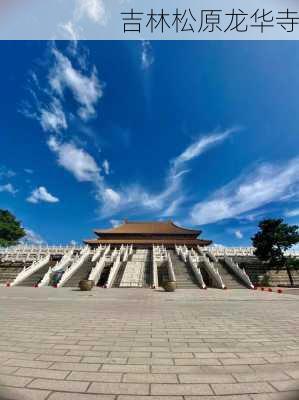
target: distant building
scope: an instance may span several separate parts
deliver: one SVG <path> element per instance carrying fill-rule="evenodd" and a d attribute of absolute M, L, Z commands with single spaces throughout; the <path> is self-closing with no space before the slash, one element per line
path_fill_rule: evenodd
<path fill-rule="evenodd" d="M 200 230 L 189 229 L 177 226 L 174 222 L 170 221 L 162 222 L 138 222 L 125 220 L 124 223 L 116 227 L 108 229 L 95 230 L 95 234 L 99 237 L 95 239 L 85 240 L 84 242 L 93 248 L 105 244 L 109 244 L 114 246 L 121 245 L 132 245 L 136 248 L 150 248 L 154 245 L 162 245 L 168 248 L 173 248 L 177 245 L 196 246 L 209 246 L 213 241 L 198 239 L 198 235 L 202 234 Z"/>

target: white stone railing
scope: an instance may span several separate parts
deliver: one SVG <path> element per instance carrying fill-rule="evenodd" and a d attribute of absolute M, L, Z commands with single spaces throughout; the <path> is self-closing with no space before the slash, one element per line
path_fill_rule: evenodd
<path fill-rule="evenodd" d="M 156 289 L 158 289 L 159 285 L 158 274 L 158 270 L 157 263 L 153 257 L 152 264 L 153 281 L 153 287 Z"/>
<path fill-rule="evenodd" d="M 252 289 L 254 289 L 254 286 L 251 281 L 245 270 L 246 269 L 241 269 L 238 264 L 233 261 L 232 258 L 226 257 L 225 255 L 224 260 L 226 264 L 234 273 L 236 275 L 244 282 L 246 286 Z"/>
<path fill-rule="evenodd" d="M 201 255 L 207 272 L 210 276 L 214 282 L 217 287 L 223 289 L 226 287 L 220 275 L 218 270 L 213 261 L 210 261 L 206 255 L 204 253 L 201 248 L 202 247 L 197 246 L 199 254 Z"/>
<path fill-rule="evenodd" d="M 188 258 L 189 265 L 190 265 L 196 278 L 196 279 L 201 287 L 201 288 L 205 289 L 206 287 L 206 285 L 203 279 L 200 268 L 198 265 L 198 261 L 196 264 L 196 258 L 189 253 Z"/>
<path fill-rule="evenodd" d="M 187 247 L 185 245 L 183 246 L 175 246 L 176 251 L 177 255 L 181 258 L 182 261 L 186 263 L 187 261 L 188 256 L 189 252 Z"/>
<path fill-rule="evenodd" d="M 96 250 L 93 255 L 92 258 L 91 262 L 92 261 L 93 262 L 97 262 L 101 256 L 103 252 L 103 251 L 105 248 L 105 246 L 103 247 L 100 245 Z"/>
<path fill-rule="evenodd" d="M 176 282 L 176 279 L 173 266 L 171 258 L 168 252 L 167 255 L 167 264 L 168 274 L 170 281 L 172 281 Z"/>
<path fill-rule="evenodd" d="M 72 259 L 74 250 L 72 249 L 67 253 L 62 257 L 62 258 L 53 268 L 49 268 L 48 272 L 45 274 L 42 280 L 38 285 L 38 287 L 44 287 L 49 285 L 50 283 L 52 273 L 60 270 L 64 270 L 72 263 Z"/>
<path fill-rule="evenodd" d="M 65 271 L 57 285 L 57 288 L 63 287 L 64 285 L 74 274 L 84 263 L 88 258 L 90 256 L 90 252 L 91 252 L 90 248 L 86 246 L 81 252 L 79 258 L 75 260 L 74 261 Z"/>
<path fill-rule="evenodd" d="M 48 255 L 37 261 L 33 262 L 30 266 L 26 268 L 26 267 L 21 271 L 10 285 L 12 287 L 17 285 L 21 283 L 33 274 L 45 266 L 49 263 L 51 257 L 49 253 Z"/>
<path fill-rule="evenodd" d="M 110 271 L 110 272 L 107 283 L 107 288 L 111 288 L 112 287 L 117 274 L 121 265 L 121 254 L 119 251 L 117 255 L 112 267 Z"/>
<path fill-rule="evenodd" d="M 103 254 L 95 266 L 90 273 L 90 274 L 88 278 L 89 280 L 93 280 L 95 284 L 97 284 L 100 278 L 102 272 L 105 266 L 106 262 L 106 257 L 110 250 L 110 245 L 108 245 L 105 249 Z"/>

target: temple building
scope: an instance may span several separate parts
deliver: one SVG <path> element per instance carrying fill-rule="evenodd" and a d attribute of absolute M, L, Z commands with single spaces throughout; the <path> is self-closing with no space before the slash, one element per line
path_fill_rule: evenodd
<path fill-rule="evenodd" d="M 83 246 L 55 246 L 51 247 L 17 246 L 12 248 L 0 249 L 0 284 L 10 287 L 19 286 L 33 286 L 37 288 L 52 286 L 56 288 L 69 287 L 77 287 L 81 280 L 91 280 L 96 287 L 111 288 L 149 288 L 158 289 L 167 281 L 175 282 L 177 289 L 236 288 L 254 288 L 254 285 L 266 282 L 276 285 L 299 284 L 299 271 L 293 273 L 293 283 L 289 281 L 289 276 L 285 270 L 270 272 L 254 255 L 253 247 L 237 248 L 227 248 L 223 246 L 213 246 L 212 241 L 202 239 L 200 230 L 181 227 L 171 221 L 144 222 L 126 221 L 115 228 L 95 230 L 96 238 L 85 240 Z M 293 256 L 299 258 L 299 253 L 294 253 Z"/>
<path fill-rule="evenodd" d="M 95 234 L 99 237 L 96 239 L 85 240 L 85 243 L 93 248 L 103 244 L 118 245 L 132 245 L 136 248 L 150 248 L 154 245 L 162 245 L 168 248 L 175 248 L 176 245 L 197 246 L 209 246 L 213 241 L 198 239 L 198 235 L 202 234 L 200 230 L 194 230 L 180 227 L 171 221 L 161 222 L 136 222 L 125 220 L 124 223 L 113 228 L 100 230 L 95 230 Z"/>

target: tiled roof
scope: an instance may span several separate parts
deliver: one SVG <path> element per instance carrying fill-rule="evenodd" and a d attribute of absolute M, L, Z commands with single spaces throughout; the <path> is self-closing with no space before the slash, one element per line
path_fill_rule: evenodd
<path fill-rule="evenodd" d="M 116 227 L 108 229 L 100 230 L 95 230 L 95 233 L 100 236 L 103 234 L 150 234 L 154 234 L 181 235 L 194 235 L 198 236 L 201 232 L 198 230 L 194 230 L 186 228 L 180 227 L 175 224 L 171 221 L 161 222 L 145 222 L 125 221 L 124 223 Z"/>

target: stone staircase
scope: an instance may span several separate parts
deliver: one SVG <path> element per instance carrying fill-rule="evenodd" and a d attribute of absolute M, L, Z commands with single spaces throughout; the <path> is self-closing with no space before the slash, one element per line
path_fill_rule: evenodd
<path fill-rule="evenodd" d="M 117 288 L 119 288 L 123 277 L 124 272 L 126 268 L 127 262 L 124 262 L 122 261 L 116 277 L 115 279 L 112 287 Z"/>
<path fill-rule="evenodd" d="M 64 287 L 78 287 L 79 282 L 84 279 L 87 279 L 95 263 L 94 264 L 91 260 L 91 257 L 89 257 L 83 264 L 74 274 L 64 285 Z"/>
<path fill-rule="evenodd" d="M 148 263 L 149 257 L 149 251 L 144 249 L 137 249 L 135 253 L 133 253 L 132 258 L 126 263 L 122 277 L 118 287 L 145 287 L 145 277 L 146 267 Z"/>
<path fill-rule="evenodd" d="M 15 266 L 11 265 L 12 266 L 4 265 L 0 265 L 0 285 L 4 285 L 9 282 L 13 282 L 14 280 L 17 276 L 23 269 L 24 268 L 24 264 L 22 265 Z M 30 264 L 29 262 L 28 267 Z"/>
<path fill-rule="evenodd" d="M 41 281 L 41 280 L 48 271 L 50 267 L 55 265 L 55 263 L 50 261 L 50 262 L 27 278 L 18 285 L 19 286 L 32 287 Z"/>
<path fill-rule="evenodd" d="M 289 277 L 286 270 L 278 270 L 280 271 L 272 270 L 268 271 L 267 265 L 258 260 L 256 257 L 251 257 L 234 257 L 234 261 L 238 262 L 240 267 L 245 269 L 252 282 L 255 286 L 259 285 L 266 286 L 289 286 L 290 282 Z M 294 274 L 292 274 L 292 275 L 294 279 Z"/>
<path fill-rule="evenodd" d="M 188 265 L 181 260 L 174 250 L 169 250 L 169 252 L 173 266 L 174 272 L 176 279 L 177 288 L 180 289 L 197 289 L 199 286 L 193 273 L 189 265 Z"/>
<path fill-rule="evenodd" d="M 225 263 L 224 260 L 219 260 L 219 262 L 215 265 L 223 281 L 223 282 L 228 289 L 247 289 L 247 287 L 241 281 L 230 269 Z"/>

